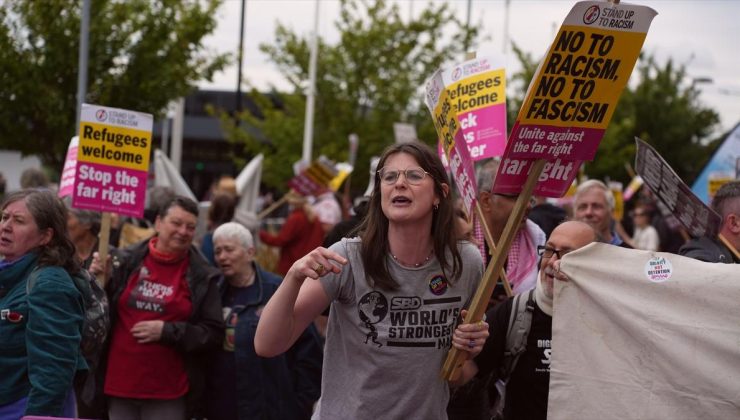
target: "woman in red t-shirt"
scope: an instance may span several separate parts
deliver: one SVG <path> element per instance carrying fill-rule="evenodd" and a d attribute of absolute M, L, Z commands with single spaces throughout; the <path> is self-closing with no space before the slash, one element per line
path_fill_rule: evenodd
<path fill-rule="evenodd" d="M 163 207 L 155 222 L 156 236 L 125 251 L 110 281 L 112 333 L 104 390 L 109 399 L 109 415 L 111 419 L 182 419 L 191 416 L 196 408 L 191 402 L 199 400 L 197 396 L 202 390 L 201 375 L 193 375 L 194 368 L 200 368 L 191 353 L 218 346 L 223 339 L 223 323 L 216 282 L 219 275 L 191 245 L 197 220 L 197 203 L 183 197 L 175 197 L 169 205 Z M 90 268 L 95 272 L 99 266 L 96 260 Z"/>

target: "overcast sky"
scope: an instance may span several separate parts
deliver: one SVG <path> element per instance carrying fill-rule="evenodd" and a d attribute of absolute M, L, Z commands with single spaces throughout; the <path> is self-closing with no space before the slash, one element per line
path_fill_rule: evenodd
<path fill-rule="evenodd" d="M 719 111 L 721 119 L 721 131 L 730 129 L 740 121 L 740 50 L 739 45 L 740 29 L 737 20 L 740 15 L 740 0 L 645 0 L 631 3 L 649 6 L 658 11 L 642 49 L 662 60 L 673 58 L 676 62 L 686 64 L 689 76 L 693 78 L 712 79 L 699 85 L 702 90 L 701 102 Z M 266 88 L 273 84 L 279 88 L 287 86 L 283 78 L 258 49 L 259 44 L 273 42 L 275 23 L 279 21 L 299 33 L 308 36 L 313 29 L 315 0 L 247 0 L 244 46 L 243 78 L 259 88 Z M 545 53 L 557 30 L 575 1 L 543 0 L 511 0 L 509 8 L 509 38 L 524 50 L 539 58 Z M 477 50 L 479 57 L 489 52 L 501 52 L 503 48 L 505 4 L 504 0 L 472 0 L 471 23 L 482 23 L 482 42 Z M 218 15 L 218 29 L 206 40 L 208 47 L 216 51 L 237 53 L 239 30 L 240 0 L 226 0 Z M 319 35 L 331 44 L 339 39 L 334 25 L 339 9 L 339 0 L 320 0 Z M 236 65 L 217 75 L 212 83 L 202 82 L 201 88 L 235 90 L 237 77 Z M 402 15 L 418 14 L 430 1 L 419 0 L 398 0 Z M 448 0 L 462 21 L 466 19 L 468 0 Z M 517 59 L 510 58 L 508 72 L 515 72 L 518 68 Z"/>

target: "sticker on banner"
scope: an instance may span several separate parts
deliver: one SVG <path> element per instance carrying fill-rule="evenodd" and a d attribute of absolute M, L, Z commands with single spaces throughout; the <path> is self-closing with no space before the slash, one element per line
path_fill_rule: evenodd
<path fill-rule="evenodd" d="M 664 282 L 670 278 L 673 272 L 672 265 L 665 257 L 653 257 L 645 264 L 645 273 L 648 279 L 649 280 L 656 283 Z"/>

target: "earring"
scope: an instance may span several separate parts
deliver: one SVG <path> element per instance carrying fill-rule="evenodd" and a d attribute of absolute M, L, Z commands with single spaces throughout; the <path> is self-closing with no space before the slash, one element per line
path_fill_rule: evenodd
<path fill-rule="evenodd" d="M 439 204 L 437 203 L 436 202 L 433 206 L 434 211 L 437 211 L 439 207 Z"/>

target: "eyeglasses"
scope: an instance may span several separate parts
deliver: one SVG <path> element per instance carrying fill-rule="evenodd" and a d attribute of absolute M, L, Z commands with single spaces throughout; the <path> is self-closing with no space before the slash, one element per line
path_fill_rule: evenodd
<path fill-rule="evenodd" d="M 388 185 L 395 184 L 400 176 L 401 173 L 403 173 L 407 182 L 412 185 L 419 185 L 429 173 L 418 167 L 407 168 L 404 170 L 398 170 L 385 167 L 377 172 L 382 182 Z"/>
<path fill-rule="evenodd" d="M 571 251 L 569 250 L 560 250 L 542 245 L 539 245 L 537 248 L 538 255 L 544 258 L 550 258 L 555 255 L 560 259 L 565 255 Z"/>

